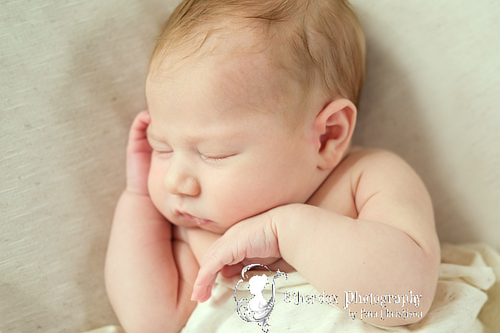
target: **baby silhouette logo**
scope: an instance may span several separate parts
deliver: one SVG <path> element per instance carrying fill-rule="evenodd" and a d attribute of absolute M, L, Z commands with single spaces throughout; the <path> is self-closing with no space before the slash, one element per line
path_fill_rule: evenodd
<path fill-rule="evenodd" d="M 261 328 L 263 332 L 268 332 L 270 324 L 269 323 L 269 317 L 274 307 L 275 301 L 275 280 L 278 278 L 283 276 L 287 279 L 287 274 L 278 270 L 271 280 L 269 276 L 264 273 L 260 275 L 254 275 L 249 278 L 250 274 L 248 273 L 253 269 L 265 269 L 267 272 L 272 274 L 272 271 L 266 266 L 258 264 L 252 264 L 244 267 L 241 273 L 241 278 L 236 285 L 234 292 L 234 298 L 237 305 L 237 312 L 241 319 L 247 322 L 256 322 Z M 239 284 L 244 282 L 248 282 L 248 290 L 252 297 L 246 298 L 242 298 L 238 300 L 237 293 Z M 266 299 L 263 294 L 265 287 L 271 283 L 271 295 L 269 299 Z"/>

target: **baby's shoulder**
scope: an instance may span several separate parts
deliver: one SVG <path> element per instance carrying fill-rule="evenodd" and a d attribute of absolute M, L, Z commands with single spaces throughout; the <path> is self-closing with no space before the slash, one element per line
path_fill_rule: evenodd
<path fill-rule="evenodd" d="M 391 182 L 389 178 L 391 170 L 399 169 L 398 164 L 403 163 L 401 158 L 394 154 L 388 151 L 379 149 L 368 149 L 360 147 L 352 147 L 336 168 L 332 171 L 315 193 L 308 201 L 309 204 L 328 209 L 336 212 L 342 215 L 356 218 L 358 213 L 359 199 L 366 197 L 375 192 L 380 191 L 382 187 Z M 382 178 L 386 178 L 385 184 L 377 184 L 376 180 Z"/>
<path fill-rule="evenodd" d="M 389 189 L 401 188 L 420 180 L 413 170 L 403 159 L 393 152 L 381 149 L 372 149 L 356 146 L 351 148 L 343 159 L 336 168 L 332 171 L 323 184 L 323 196 L 335 196 L 338 191 L 344 193 L 349 190 L 354 200 L 361 195 L 371 195 L 377 192 L 386 191 Z"/>
<path fill-rule="evenodd" d="M 392 152 L 381 149 L 367 149 L 358 147 L 354 147 L 349 153 L 338 167 L 340 172 L 346 174 L 350 180 L 354 197 L 358 207 L 371 198 L 375 195 L 379 196 L 390 197 L 393 199 L 401 200 L 405 198 L 426 198 L 428 194 L 424 184 L 420 178 L 410 165 L 403 158 Z"/>
<path fill-rule="evenodd" d="M 353 147 L 342 161 L 332 173 L 333 177 L 337 172 L 340 177 L 344 177 L 348 178 L 353 187 L 353 192 L 369 188 L 373 191 L 378 191 L 376 187 L 386 189 L 395 186 L 402 186 L 411 182 L 420 180 L 410 165 L 402 158 L 398 155 L 387 150 L 379 149 L 371 149 L 359 147 Z"/>
<path fill-rule="evenodd" d="M 414 170 L 400 157 L 396 154 L 385 150 L 377 149 L 367 149 L 359 147 L 353 147 L 340 163 L 332 172 L 310 200 L 310 204 L 334 211 L 342 215 L 354 218 L 367 218 L 375 221 L 388 212 L 394 212 L 394 207 L 398 207 L 398 211 L 405 212 L 417 216 L 424 214 L 426 218 L 432 215 L 432 205 L 427 191 L 424 184 Z M 423 212 L 416 215 L 416 211 Z"/>
<path fill-rule="evenodd" d="M 377 194 L 388 193 L 392 196 L 399 196 L 407 192 L 409 187 L 414 189 L 422 187 L 419 178 L 409 165 L 398 155 L 389 151 L 381 149 L 371 149 L 353 146 L 342 160 L 308 201 L 309 204 L 329 209 L 346 216 L 356 217 L 364 203 L 370 198 Z"/>
<path fill-rule="evenodd" d="M 366 172 L 389 173 L 398 169 L 403 169 L 410 168 L 408 164 L 398 155 L 385 149 L 364 148 L 359 146 L 353 146 L 337 168 L 345 173 L 351 174 L 351 176 Z"/>

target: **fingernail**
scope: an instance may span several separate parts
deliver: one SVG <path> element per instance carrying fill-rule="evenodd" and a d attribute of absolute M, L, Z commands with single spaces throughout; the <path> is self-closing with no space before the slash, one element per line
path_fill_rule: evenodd
<path fill-rule="evenodd" d="M 193 292 L 191 296 L 191 300 L 199 302 L 203 297 L 201 290 L 200 292 L 200 287 L 196 287 L 196 285 L 193 290 Z"/>
<path fill-rule="evenodd" d="M 191 301 L 196 301 L 198 300 L 196 296 L 196 289 L 194 289 L 191 296 Z"/>

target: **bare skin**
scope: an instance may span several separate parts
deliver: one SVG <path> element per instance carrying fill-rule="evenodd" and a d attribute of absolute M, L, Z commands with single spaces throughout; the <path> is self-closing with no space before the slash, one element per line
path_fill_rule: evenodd
<path fill-rule="evenodd" d="M 431 201 L 423 183 L 409 165 L 390 152 L 350 147 L 356 119 L 356 108 L 350 101 L 343 99 L 322 99 L 320 94 L 308 100 L 306 112 L 299 128 L 290 131 L 281 115 L 304 106 L 296 85 L 289 85 L 290 78 L 271 73 L 265 55 L 253 54 L 247 57 L 233 57 L 230 49 L 194 63 L 178 64 L 175 69 L 169 68 L 169 59 L 165 59 L 165 75 L 148 78 L 146 92 L 150 110 L 137 115 L 130 131 L 127 153 L 127 185 L 116 208 L 106 262 L 106 286 L 113 307 L 126 332 L 179 332 L 200 300 L 207 301 L 218 271 L 228 276 L 239 273 L 242 266 L 250 262 L 258 262 L 286 272 L 298 270 L 318 291 L 341 295 L 346 291 L 356 291 L 360 294 L 415 294 L 420 296 L 418 311 L 426 314 L 433 300 L 437 282 L 439 262 L 439 243 L 436 235 Z M 387 326 L 411 324 L 420 318 L 364 318 L 366 322 Z M 351 304 L 344 311 L 380 311 L 380 305 Z M 387 304 L 388 311 L 401 310 L 401 304 Z"/>
<path fill-rule="evenodd" d="M 237 224 L 226 232 L 223 239 L 210 246 L 222 236 L 196 227 L 178 227 L 168 222 L 157 210 L 149 197 L 146 187 L 150 148 L 147 144 L 145 132 L 149 117 L 143 113 L 135 121 L 131 131 L 127 162 L 128 169 L 127 185 L 116 211 L 106 265 L 106 277 L 108 292 L 114 308 L 127 332 L 165 331 L 178 332 L 184 325 L 197 304 L 190 297 L 206 300 L 216 272 L 222 268 L 229 275 L 238 274 L 243 264 L 253 262 L 273 263 L 270 268 L 291 272 L 294 268 L 304 275 L 316 289 L 341 295 L 347 290 L 370 293 L 406 293 L 410 290 L 422 296 L 419 311 L 427 312 L 433 299 L 437 277 L 439 250 L 434 228 L 430 200 L 420 180 L 408 165 L 392 154 L 382 151 L 353 149 L 305 205 L 295 204 L 280 207 Z M 236 253 L 235 260 L 226 260 L 234 243 L 255 245 L 272 251 Z M 408 325 L 412 320 L 387 320 L 382 323 L 374 319 L 376 325 Z M 350 311 L 361 311 L 360 306 L 350 305 Z M 260 237 L 254 238 L 255 230 L 264 230 Z M 198 274 L 200 279 L 195 289 L 195 280 Z M 332 277 L 330 267 L 337 268 Z M 270 245 L 263 239 L 276 241 Z M 266 261 L 253 258 L 273 258 Z M 236 264 L 242 261 L 233 268 L 224 265 Z M 203 262 L 208 249 L 209 256 Z M 204 262 L 203 271 L 198 270 Z M 396 186 L 402 181 L 405 186 Z M 390 207 L 399 207 L 396 211 Z"/>

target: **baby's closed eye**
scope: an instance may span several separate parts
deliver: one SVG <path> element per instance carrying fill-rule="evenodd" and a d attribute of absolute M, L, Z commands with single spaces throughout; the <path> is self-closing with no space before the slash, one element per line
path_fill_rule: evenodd
<path fill-rule="evenodd" d="M 227 153 L 223 154 L 218 154 L 202 153 L 200 152 L 199 154 L 202 159 L 206 161 L 216 162 L 220 162 L 224 160 L 226 160 L 239 154 L 236 153 L 232 153 L 228 154 Z"/>
<path fill-rule="evenodd" d="M 153 154 L 157 156 L 157 157 L 164 158 L 168 158 L 173 154 L 173 150 L 170 149 L 156 148 L 153 147 Z"/>

